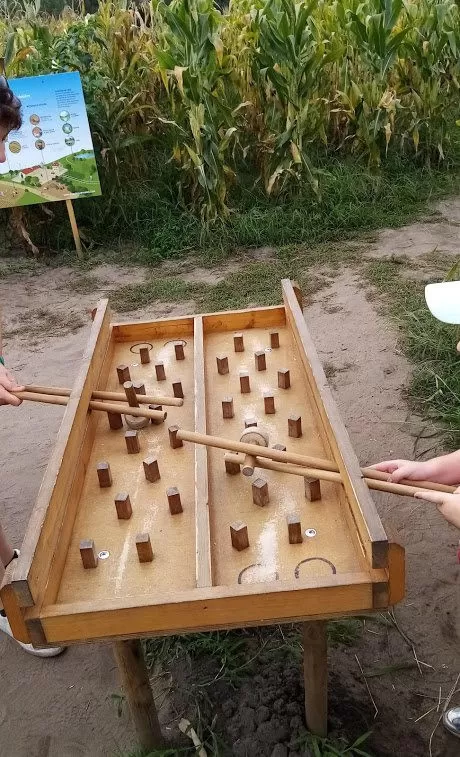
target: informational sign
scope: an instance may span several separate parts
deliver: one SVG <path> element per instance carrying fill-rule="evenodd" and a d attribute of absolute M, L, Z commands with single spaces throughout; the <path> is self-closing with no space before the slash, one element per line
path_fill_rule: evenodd
<path fill-rule="evenodd" d="M 23 125 L 20 130 L 9 133 L 6 144 L 6 162 L 0 165 L 0 208 L 87 197 L 100 195 L 101 191 L 80 77 L 76 72 L 27 77 L 10 80 L 9 85 L 22 104 Z"/>

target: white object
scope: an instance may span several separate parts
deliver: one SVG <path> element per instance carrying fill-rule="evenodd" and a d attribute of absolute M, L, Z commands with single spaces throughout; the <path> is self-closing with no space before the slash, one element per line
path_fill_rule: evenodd
<path fill-rule="evenodd" d="M 13 639 L 29 654 L 39 657 L 54 657 L 60 654 L 65 650 L 62 647 L 52 648 L 35 649 L 31 644 L 26 644 L 19 641 L 14 637 L 7 618 L 0 613 L 0 631 L 2 631 Z"/>
<path fill-rule="evenodd" d="M 451 281 L 446 282 L 430 284 L 425 287 L 425 298 L 428 307 L 433 316 L 442 322 L 450 324 L 460 324 L 460 281 Z"/>

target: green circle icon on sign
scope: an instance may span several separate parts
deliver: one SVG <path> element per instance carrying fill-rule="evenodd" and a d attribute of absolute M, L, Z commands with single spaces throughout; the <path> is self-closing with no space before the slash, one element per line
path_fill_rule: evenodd
<path fill-rule="evenodd" d="M 70 114 L 69 112 L 64 110 L 59 114 L 60 119 L 63 121 L 68 121 L 70 118 Z"/>
<path fill-rule="evenodd" d="M 73 130 L 72 126 L 68 123 L 65 123 L 62 128 L 63 132 L 66 134 L 70 134 Z"/>

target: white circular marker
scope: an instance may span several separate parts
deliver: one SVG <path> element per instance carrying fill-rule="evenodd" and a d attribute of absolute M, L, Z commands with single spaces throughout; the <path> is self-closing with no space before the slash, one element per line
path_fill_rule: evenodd
<path fill-rule="evenodd" d="M 98 553 L 98 555 L 99 559 L 104 560 L 108 558 L 110 554 L 109 551 L 105 550 L 103 550 Z"/>
<path fill-rule="evenodd" d="M 450 324 L 460 324 L 460 281 L 450 281 L 430 284 L 425 287 L 425 298 L 428 307 L 433 316 L 442 322 Z"/>
<path fill-rule="evenodd" d="M 312 528 L 305 530 L 305 536 L 309 538 L 316 536 L 316 530 Z"/>

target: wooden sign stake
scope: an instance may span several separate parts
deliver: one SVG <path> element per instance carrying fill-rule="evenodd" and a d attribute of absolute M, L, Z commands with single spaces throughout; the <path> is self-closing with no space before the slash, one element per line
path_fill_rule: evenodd
<path fill-rule="evenodd" d="M 81 260 L 83 257 L 83 251 L 79 232 L 72 203 L 71 199 L 66 199 L 66 205 L 68 214 L 73 236 L 78 259 Z"/>

